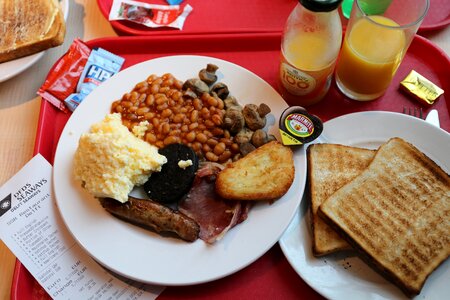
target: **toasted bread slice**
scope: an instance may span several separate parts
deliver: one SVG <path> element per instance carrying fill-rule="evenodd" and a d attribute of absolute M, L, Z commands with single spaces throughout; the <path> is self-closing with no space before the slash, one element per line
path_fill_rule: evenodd
<path fill-rule="evenodd" d="M 65 23 L 63 15 L 57 0 L 35 0 L 31 1 L 15 0 L 5 0 L 0 2 L 0 63 L 39 52 L 48 48 L 57 46 L 63 43 L 65 34 Z"/>
<path fill-rule="evenodd" d="M 347 239 L 352 246 L 361 252 L 361 256 L 378 271 L 400 287 L 408 296 L 419 294 L 427 277 L 450 255 L 450 177 L 439 166 L 413 146 L 399 138 L 393 138 L 380 147 L 368 168 L 353 180 L 333 194 L 320 206 L 319 211 L 327 221 Z"/>
<path fill-rule="evenodd" d="M 362 172 L 369 164 L 372 160 L 376 151 L 372 150 L 341 145 L 335 144 L 314 144 L 309 146 L 307 151 L 308 163 L 308 179 L 311 204 L 310 208 L 313 236 L 313 255 L 318 256 L 324 255 L 341 250 L 351 249 L 351 246 L 344 240 L 318 216 L 317 211 L 320 205 L 330 196 L 341 187 L 350 181 Z"/>
<path fill-rule="evenodd" d="M 216 192 L 225 199 L 242 200 L 273 200 L 279 198 L 287 192 L 293 182 L 295 170 L 293 158 L 293 154 L 290 148 L 283 145 L 276 141 L 272 141 L 258 148 L 239 160 L 234 162 L 219 173 L 216 182 Z"/>

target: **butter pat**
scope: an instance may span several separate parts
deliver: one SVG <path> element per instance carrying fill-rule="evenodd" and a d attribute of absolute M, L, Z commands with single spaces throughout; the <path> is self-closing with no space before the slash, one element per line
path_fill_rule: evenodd
<path fill-rule="evenodd" d="M 433 83 L 415 71 L 413 69 L 404 80 L 400 82 L 400 83 L 404 90 L 413 95 L 419 101 L 430 105 L 434 103 L 437 98 L 445 92 L 443 90 Z"/>
<path fill-rule="evenodd" d="M 115 113 L 107 115 L 104 120 L 96 124 L 92 125 L 89 132 L 81 135 L 74 159 L 74 176 L 76 180 L 80 182 L 85 189 L 95 197 L 106 197 L 113 198 L 123 203 L 128 200 L 128 195 L 134 187 L 144 184 L 152 173 L 156 171 L 160 171 L 163 164 L 167 162 L 166 157 L 158 153 L 158 149 L 133 135 L 122 123 L 120 114 Z"/>

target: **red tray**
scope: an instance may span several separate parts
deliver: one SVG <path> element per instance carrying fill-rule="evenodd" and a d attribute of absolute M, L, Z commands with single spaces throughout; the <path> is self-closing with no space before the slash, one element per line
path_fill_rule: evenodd
<path fill-rule="evenodd" d="M 125 58 L 125 68 L 140 62 L 157 57 L 180 54 L 189 54 L 210 56 L 228 60 L 244 67 L 259 75 L 274 87 L 276 82 L 280 47 L 280 35 L 276 33 L 266 33 L 262 34 L 216 35 L 134 37 L 104 38 L 88 42 L 89 47 L 102 47 Z M 253 264 L 228 277 L 205 284 L 185 287 L 169 287 L 160 295 L 158 299 L 224 299 L 242 298 L 251 299 L 321 299 L 322 297 L 306 284 L 291 267 L 277 244 Z M 447 91 L 432 107 L 423 108 L 426 114 L 430 108 L 439 109 L 442 128 L 450 130 L 449 108 L 450 104 L 450 80 L 450 61 L 446 54 L 423 37 L 416 36 L 391 86 L 385 95 L 379 99 L 371 102 L 358 102 L 346 99 L 333 84 L 329 93 L 322 102 L 308 109 L 325 120 L 356 111 L 379 110 L 401 112 L 404 106 L 409 107 L 418 106 L 417 102 L 399 91 L 398 83 L 411 69 L 415 69 Z M 52 163 L 55 149 L 61 132 L 70 115 L 60 112 L 47 102 L 42 101 L 35 147 L 35 153 L 39 152 Z M 47 295 L 21 263 L 17 261 L 10 298 L 14 300 L 25 299 L 48 299 Z"/>
<path fill-rule="evenodd" d="M 182 4 L 190 4 L 194 9 L 188 17 L 185 23 L 182 32 L 176 29 L 166 28 L 150 28 L 128 21 L 109 21 L 118 35 L 141 35 L 196 34 L 226 33 L 251 32 L 282 32 L 285 23 L 290 13 L 298 2 L 298 0 L 279 0 L 275 3 L 270 0 L 265 0 L 243 1 L 238 0 L 216 1 L 194 0 L 185 0 Z M 426 32 L 443 28 L 450 24 L 450 1 L 446 0 L 430 0 L 430 7 L 428 12 L 418 31 L 420 33 Z M 98 5 L 101 12 L 108 21 L 109 14 L 113 0 L 97 0 Z M 168 4 L 163 0 L 138 0 L 144 2 L 158 4 Z M 348 21 L 341 16 L 344 26 Z"/>
<path fill-rule="evenodd" d="M 450 0 L 430 0 L 430 5 L 429 10 L 419 29 L 419 33 L 440 29 L 445 27 L 450 24 Z"/>
<path fill-rule="evenodd" d="M 110 22 L 114 30 L 120 35 L 135 35 L 184 34 L 243 33 L 248 32 L 281 32 L 288 16 L 298 2 L 297 0 L 279 0 L 275 1 L 267 0 L 255 0 L 251 1 L 233 0 L 218 1 L 210 0 L 184 0 L 181 5 L 189 4 L 194 8 L 187 18 L 182 31 L 170 28 L 149 28 L 143 25 L 127 21 L 112 21 Z M 112 6 L 113 0 L 97 0 L 100 10 L 107 20 Z M 157 4 L 167 4 L 167 2 L 162 0 L 139 0 L 143 2 Z"/>

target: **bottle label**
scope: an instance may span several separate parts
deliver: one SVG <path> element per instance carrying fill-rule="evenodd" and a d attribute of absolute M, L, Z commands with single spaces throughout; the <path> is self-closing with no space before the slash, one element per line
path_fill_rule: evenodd
<path fill-rule="evenodd" d="M 288 92 L 294 95 L 305 95 L 311 92 L 315 89 L 316 85 L 316 81 L 313 77 L 308 74 L 297 69 L 287 63 L 283 62 L 281 65 L 281 82 Z"/>

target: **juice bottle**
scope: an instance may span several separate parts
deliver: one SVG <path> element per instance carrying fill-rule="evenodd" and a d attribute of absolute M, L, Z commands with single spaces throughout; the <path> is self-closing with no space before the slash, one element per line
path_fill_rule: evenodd
<path fill-rule="evenodd" d="M 342 0 L 299 0 L 299 4 L 294 9 L 287 20 L 282 40 L 278 82 L 281 94 L 288 104 L 293 105 L 307 106 L 319 102 L 325 95 L 329 89 L 336 60 L 341 45 L 342 35 L 342 27 L 337 8 Z"/>
<path fill-rule="evenodd" d="M 388 27 L 378 26 L 372 21 L 389 26 L 397 26 L 399 25 L 390 19 L 383 16 L 369 16 L 369 18 L 363 18 L 358 20 L 353 26 L 352 30 L 345 38 L 341 52 L 336 72 L 336 77 L 338 85 L 343 85 L 346 89 L 350 90 L 354 93 L 365 95 L 374 95 L 371 98 L 382 95 L 389 85 L 402 59 L 406 41 L 404 31 L 400 29 L 396 30 Z"/>

